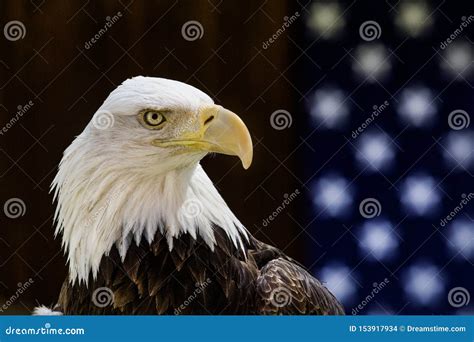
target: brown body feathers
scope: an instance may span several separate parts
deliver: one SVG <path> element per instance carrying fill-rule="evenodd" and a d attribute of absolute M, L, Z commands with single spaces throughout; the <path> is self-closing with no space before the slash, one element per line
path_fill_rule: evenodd
<path fill-rule="evenodd" d="M 217 243 L 213 252 L 200 238 L 196 240 L 189 235 L 182 235 L 179 239 L 175 239 L 172 252 L 161 234 L 157 233 L 151 245 L 144 241 L 138 246 L 132 243 L 123 262 L 114 246 L 108 256 L 103 257 L 97 278 L 90 278 L 88 286 L 81 284 L 71 284 L 68 279 L 63 284 L 57 308 L 66 315 L 125 314 L 133 315 L 176 314 L 300 314 L 329 315 L 344 314 L 342 307 L 334 296 L 316 279 L 297 263 L 285 255 L 279 250 L 250 237 L 250 241 L 246 244 L 247 256 L 235 248 L 222 229 L 215 229 Z"/>

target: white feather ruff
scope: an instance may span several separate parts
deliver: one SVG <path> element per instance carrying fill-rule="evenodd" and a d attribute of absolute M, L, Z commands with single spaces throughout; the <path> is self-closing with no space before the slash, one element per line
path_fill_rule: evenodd
<path fill-rule="evenodd" d="M 39 306 L 34 309 L 33 314 L 35 316 L 58 316 L 63 315 L 63 313 L 59 311 L 55 311 L 45 306 Z"/>

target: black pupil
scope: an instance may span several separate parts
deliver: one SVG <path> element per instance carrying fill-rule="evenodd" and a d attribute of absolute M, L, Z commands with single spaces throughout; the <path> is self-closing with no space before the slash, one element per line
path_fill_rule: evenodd
<path fill-rule="evenodd" d="M 158 114 L 157 113 L 153 113 L 152 115 L 152 119 L 155 120 L 159 119 L 158 118 Z"/>

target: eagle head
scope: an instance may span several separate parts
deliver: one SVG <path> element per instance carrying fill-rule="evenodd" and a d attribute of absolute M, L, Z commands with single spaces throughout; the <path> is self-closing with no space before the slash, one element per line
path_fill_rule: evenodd
<path fill-rule="evenodd" d="M 126 81 L 111 93 L 96 113 L 84 133 L 87 138 L 95 141 L 98 149 L 104 149 L 118 159 L 126 158 L 130 169 L 138 168 L 152 173 L 163 172 L 194 164 L 210 152 L 214 152 L 238 156 L 246 170 L 252 162 L 252 142 L 248 129 L 238 116 L 225 108 L 214 104 L 211 98 L 201 91 L 187 84 L 162 78 L 136 77 Z"/>
<path fill-rule="evenodd" d="M 151 243 L 157 230 L 167 237 L 169 248 L 173 249 L 173 240 L 184 233 L 200 236 L 212 249 L 215 243 L 213 229 L 223 229 L 236 246 L 242 248 L 242 238 L 247 238 L 246 230 L 227 206 L 199 164 L 200 160 L 208 153 L 213 152 L 238 156 L 244 168 L 248 168 L 252 161 L 252 141 L 247 127 L 236 114 L 214 103 L 210 97 L 201 91 L 187 84 L 167 79 L 139 76 L 125 81 L 110 94 L 82 132 L 65 151 L 52 186 L 57 201 L 56 220 L 56 234 L 62 234 L 64 247 L 67 252 L 71 279 L 87 282 L 90 272 L 95 277 L 102 257 L 116 244 L 123 259 L 131 243 L 135 240 L 138 245 L 143 237 Z M 189 211 L 197 211 L 198 215 L 190 215 Z"/>

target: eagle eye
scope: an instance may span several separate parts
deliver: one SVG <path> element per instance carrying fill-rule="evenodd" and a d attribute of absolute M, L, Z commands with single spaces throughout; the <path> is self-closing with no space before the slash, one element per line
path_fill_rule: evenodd
<path fill-rule="evenodd" d="M 147 110 L 139 114 L 139 120 L 146 128 L 153 129 L 159 129 L 166 120 L 166 118 L 163 113 L 157 111 L 151 110 Z"/>

